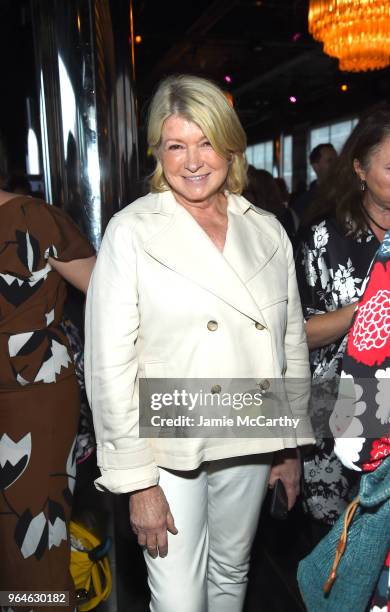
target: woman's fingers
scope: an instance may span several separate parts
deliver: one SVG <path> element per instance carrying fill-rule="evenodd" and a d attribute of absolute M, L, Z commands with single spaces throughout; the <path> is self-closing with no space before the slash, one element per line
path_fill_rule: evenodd
<path fill-rule="evenodd" d="M 300 465 L 300 461 L 296 455 L 295 458 L 293 452 L 288 449 L 285 451 L 281 451 L 275 456 L 276 462 L 271 469 L 269 480 L 269 486 L 273 487 L 277 478 L 281 479 L 285 487 L 288 499 L 288 509 L 290 510 L 295 503 L 297 495 L 299 494 L 299 486 L 301 469 Z"/>
<path fill-rule="evenodd" d="M 167 516 L 167 527 L 168 531 L 174 535 L 176 535 L 178 532 L 174 522 L 174 519 L 170 511 L 168 511 Z"/>
<path fill-rule="evenodd" d="M 138 544 L 142 547 L 146 547 L 147 539 L 146 533 L 143 531 L 139 531 L 138 529 L 137 534 L 137 538 Z"/>
<path fill-rule="evenodd" d="M 147 534 L 146 539 L 146 546 L 148 553 L 152 558 L 157 558 L 158 554 L 157 533 L 151 533 L 151 534 Z"/>
<path fill-rule="evenodd" d="M 298 492 L 297 489 L 296 484 L 292 482 L 284 482 L 288 500 L 288 510 L 289 510 L 294 506 L 299 490 L 299 486 L 298 488 Z"/>
<path fill-rule="evenodd" d="M 165 530 L 160 532 L 157 536 L 157 540 L 158 552 L 159 556 L 163 558 L 164 557 L 168 554 L 168 542 L 167 531 Z"/>
<path fill-rule="evenodd" d="M 168 554 L 168 547 L 167 528 L 163 528 L 155 531 L 153 530 L 146 531 L 142 530 L 138 530 L 138 544 L 142 547 L 147 549 L 148 553 L 152 558 L 156 558 L 157 556 L 164 557 Z"/>

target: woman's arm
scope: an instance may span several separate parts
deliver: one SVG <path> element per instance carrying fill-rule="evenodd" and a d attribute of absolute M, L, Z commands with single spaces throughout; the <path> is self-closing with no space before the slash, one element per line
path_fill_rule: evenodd
<path fill-rule="evenodd" d="M 87 294 L 85 330 L 85 373 L 86 389 L 93 415 L 97 446 L 97 462 L 102 474 L 96 482 L 98 489 L 107 489 L 115 493 L 126 493 L 155 485 L 158 481 L 158 471 L 151 448 L 147 440 L 138 436 L 139 404 L 137 378 L 139 364 L 136 346 L 139 325 L 137 255 L 131 226 L 121 218 L 114 217 L 109 223 L 105 233 Z"/>
<path fill-rule="evenodd" d="M 136 382 L 138 371 L 138 359 L 136 348 L 140 319 L 137 274 L 138 265 L 136 251 L 131 228 L 119 218 L 114 217 L 107 227 L 88 292 L 86 312 L 86 340 L 85 357 L 86 389 L 93 413 L 97 445 L 97 461 L 102 476 L 94 482 L 101 491 L 107 489 L 115 493 L 130 493 L 130 522 L 141 546 L 146 546 L 151 556 L 165 556 L 167 552 L 167 530 L 173 534 L 177 532 L 166 498 L 158 484 L 158 470 L 149 441 L 138 436 L 139 400 Z"/>
<path fill-rule="evenodd" d="M 306 332 L 308 346 L 310 350 L 326 346 L 334 342 L 346 334 L 349 329 L 356 307 L 356 303 L 354 303 L 329 313 L 315 315 L 307 320 L 305 328 Z"/>
<path fill-rule="evenodd" d="M 62 262 L 52 257 L 48 258 L 49 263 L 63 278 L 85 294 L 87 293 L 88 286 L 92 271 L 96 261 L 96 256 L 86 258 L 73 260 L 68 262 Z"/>

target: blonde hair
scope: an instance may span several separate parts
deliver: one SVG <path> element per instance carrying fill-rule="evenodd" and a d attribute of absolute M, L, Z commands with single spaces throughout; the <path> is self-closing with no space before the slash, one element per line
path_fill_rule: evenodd
<path fill-rule="evenodd" d="M 166 78 L 159 85 L 150 105 L 147 136 L 149 146 L 153 152 L 156 162 L 156 167 L 150 179 L 150 186 L 152 191 L 157 192 L 165 191 L 170 188 L 165 178 L 158 152 L 161 142 L 161 136 L 164 122 L 172 115 L 179 115 L 198 125 L 218 155 L 230 161 L 228 173 L 224 187 L 231 193 L 241 193 L 245 187 L 247 163 L 245 158 L 246 142 L 246 136 L 238 117 L 234 109 L 221 89 L 213 83 L 203 78 L 189 75 L 178 75 Z"/>

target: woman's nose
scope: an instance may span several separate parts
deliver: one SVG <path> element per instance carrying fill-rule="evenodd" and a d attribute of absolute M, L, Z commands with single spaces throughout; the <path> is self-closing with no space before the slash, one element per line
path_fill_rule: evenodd
<path fill-rule="evenodd" d="M 195 172 L 203 166 L 203 162 L 200 151 L 199 151 L 198 147 L 188 147 L 187 152 L 185 163 L 185 167 L 191 172 Z"/>

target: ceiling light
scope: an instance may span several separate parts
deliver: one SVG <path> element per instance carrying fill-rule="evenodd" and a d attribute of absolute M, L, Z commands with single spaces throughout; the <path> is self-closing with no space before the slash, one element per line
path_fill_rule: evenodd
<path fill-rule="evenodd" d="M 324 53 L 339 59 L 339 70 L 357 72 L 384 68 L 390 64 L 390 0 L 310 0 L 309 13 L 309 31 L 315 39 L 324 43 Z"/>
<path fill-rule="evenodd" d="M 136 44 L 140 44 L 142 41 L 142 36 L 140 35 L 136 35 L 135 38 L 135 42 Z"/>

